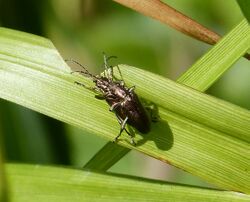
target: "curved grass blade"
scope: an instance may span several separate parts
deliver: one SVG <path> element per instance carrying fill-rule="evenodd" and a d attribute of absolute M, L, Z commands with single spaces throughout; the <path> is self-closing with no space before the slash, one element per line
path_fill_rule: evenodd
<path fill-rule="evenodd" d="M 250 41 L 250 37 L 248 25 L 244 19 L 238 26 L 237 26 L 228 34 L 214 47 L 181 76 L 177 81 L 182 84 L 184 84 L 200 91 L 204 91 L 216 81 L 226 70 L 230 68 L 233 63 L 249 48 Z M 118 147 L 113 144 L 109 142 L 88 162 L 88 168 L 99 169 L 103 170 L 104 168 L 107 170 L 120 159 L 113 157 L 114 155 L 122 157 L 122 153 L 124 155 L 130 151 L 129 149 L 125 148 Z M 98 159 L 105 159 L 105 167 L 101 167 Z M 230 57 L 224 57 L 224 55 L 230 55 Z M 110 167 L 107 167 L 108 164 Z"/>
<path fill-rule="evenodd" d="M 141 178 L 130 177 L 122 175 L 105 174 L 79 170 L 64 168 L 43 166 L 11 164 L 7 166 L 8 179 L 10 183 L 11 196 L 10 194 L 11 201 L 23 201 L 27 202 L 32 201 L 61 202 L 72 201 L 76 202 L 79 201 L 83 202 L 96 201 L 109 202 L 116 201 L 141 201 L 145 202 L 150 201 L 174 201 L 176 202 L 183 201 L 184 197 L 188 201 L 192 201 L 235 202 L 249 201 L 250 197 L 244 194 L 237 193 L 228 191 L 224 191 L 174 184 L 158 181 L 148 180 Z"/>

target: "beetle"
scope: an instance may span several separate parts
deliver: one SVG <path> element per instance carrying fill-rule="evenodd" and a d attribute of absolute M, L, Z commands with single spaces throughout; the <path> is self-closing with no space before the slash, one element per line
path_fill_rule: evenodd
<path fill-rule="evenodd" d="M 67 60 L 81 66 L 84 69 L 80 71 L 75 71 L 71 73 L 77 72 L 85 76 L 90 77 L 95 84 L 94 88 L 85 86 L 85 84 L 75 81 L 75 83 L 97 93 L 96 98 L 101 99 L 105 99 L 109 106 L 110 106 L 109 111 L 114 112 L 120 125 L 120 130 L 117 136 L 115 137 L 114 142 L 117 142 L 123 131 L 125 130 L 127 134 L 131 137 L 131 143 L 135 145 L 134 138 L 126 128 L 126 124 L 130 125 L 139 131 L 140 133 L 145 134 L 150 131 L 151 124 L 151 120 L 149 115 L 139 99 L 135 91 L 135 86 L 129 87 L 126 86 L 124 80 L 115 78 L 113 74 L 113 67 L 108 65 L 108 60 L 114 57 L 114 56 L 107 57 L 103 52 L 104 62 L 104 67 L 105 69 L 103 75 L 94 75 L 87 70 L 84 66 L 77 62 L 73 60 Z M 121 79 L 122 77 L 119 67 L 117 65 Z"/>

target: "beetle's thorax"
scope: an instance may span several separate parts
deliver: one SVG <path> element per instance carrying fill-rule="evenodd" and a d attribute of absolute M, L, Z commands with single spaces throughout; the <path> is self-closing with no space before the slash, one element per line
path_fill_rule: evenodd
<path fill-rule="evenodd" d="M 102 77 L 95 80 L 93 81 L 96 83 L 96 87 L 102 92 L 108 102 L 109 99 L 117 102 L 127 101 L 131 100 L 131 97 L 128 89 L 124 85 L 123 83 L 119 82 L 115 82 L 105 77 Z"/>

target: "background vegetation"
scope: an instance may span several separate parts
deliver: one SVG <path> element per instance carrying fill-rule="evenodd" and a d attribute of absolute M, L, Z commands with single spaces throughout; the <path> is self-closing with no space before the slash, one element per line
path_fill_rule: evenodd
<path fill-rule="evenodd" d="M 11 0 L 1 2 L 0 22 L 2 26 L 40 35 L 49 38 L 60 52 L 64 58 L 72 58 L 82 63 L 92 72 L 99 73 L 102 69 L 102 51 L 112 55 L 118 56 L 118 60 L 112 62 L 115 64 L 121 63 L 141 68 L 168 78 L 175 80 L 199 58 L 212 47 L 188 37 L 160 23 L 126 8 L 112 1 L 87 1 L 73 0 L 69 2 L 60 0 L 48 1 L 32 1 L 26 0 L 22 2 Z M 80 169 L 107 141 L 78 128 L 61 122 L 4 100 L 0 100 L 0 131 L 4 153 L 5 161 L 38 164 L 50 164 L 69 165 Z M 210 1 L 169 1 L 165 2 L 222 35 L 226 34 L 242 20 L 243 16 L 236 1 L 230 0 L 225 4 L 224 0 Z M 131 151 L 109 170 L 113 172 L 169 181 L 206 186 L 212 186 L 199 178 L 135 151 Z M 235 104 L 246 109 L 250 109 L 250 85 L 249 78 L 250 74 L 249 61 L 242 58 L 219 79 L 206 93 Z"/>

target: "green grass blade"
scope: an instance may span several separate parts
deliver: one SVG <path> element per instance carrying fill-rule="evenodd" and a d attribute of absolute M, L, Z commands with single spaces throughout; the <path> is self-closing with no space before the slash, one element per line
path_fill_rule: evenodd
<path fill-rule="evenodd" d="M 129 85 L 137 84 L 136 92 L 141 96 L 155 102 L 159 107 L 161 121 L 153 125 L 152 130 L 147 136 L 143 137 L 136 135 L 138 146 L 134 147 L 126 141 L 128 137 L 124 135 L 119 143 L 129 148 L 133 148 L 156 158 L 170 163 L 225 189 L 235 190 L 250 193 L 249 185 L 250 179 L 248 168 L 250 163 L 249 154 L 250 124 L 249 126 L 250 115 L 248 111 L 224 101 L 206 95 L 157 75 L 132 67 L 121 65 L 120 67 L 125 80 Z M 0 29 L 0 41 L 2 45 L 0 52 L 0 81 L 2 85 L 0 91 L 0 97 L 19 104 L 75 126 L 79 127 L 84 130 L 112 141 L 119 130 L 119 126 L 114 115 L 108 111 L 106 102 L 95 99 L 93 93 L 73 83 L 77 80 L 88 84 L 92 83 L 88 78 L 71 75 L 70 71 L 50 42 L 42 38 L 31 35 L 10 30 Z"/>
<path fill-rule="evenodd" d="M 248 195 L 227 191 L 223 191 L 173 184 L 157 181 L 147 180 L 140 178 L 133 178 L 128 176 L 96 173 L 88 171 L 81 171 L 73 169 L 54 167 L 12 164 L 7 166 L 8 179 L 10 184 L 11 195 L 10 196 L 12 201 L 26 201 L 24 202 L 35 201 L 57 202 L 72 201 L 76 202 L 79 201 L 83 202 L 96 201 L 109 202 L 116 201 L 144 201 L 142 202 L 151 201 L 173 201 L 177 202 L 182 200 L 193 202 L 199 201 L 228 202 L 234 202 L 249 201 L 250 199 Z"/>
<path fill-rule="evenodd" d="M 2 202 L 7 201 L 5 202 L 9 201 L 7 199 L 7 189 L 5 171 L 3 161 L 2 147 L 0 147 L 0 200 L 1 202 L 4 201 Z M 0 145 L 2 146 L 1 142 L 0 140 Z"/>
<path fill-rule="evenodd" d="M 245 53 L 246 53 L 250 46 L 250 27 L 245 19 L 240 24 L 236 26 L 233 30 L 216 44 L 205 56 L 200 59 L 190 68 L 178 80 L 179 82 L 196 89 L 203 91 L 209 88 L 221 75 Z"/>
<path fill-rule="evenodd" d="M 250 24 L 250 4 L 249 0 L 237 0 L 238 3 L 244 15 Z"/>
<path fill-rule="evenodd" d="M 241 55 L 243 55 L 249 46 L 250 41 L 249 38 L 250 37 L 248 25 L 247 25 L 246 21 L 243 21 L 237 26 L 228 34 L 215 46 L 206 54 L 199 60 L 186 72 L 178 79 L 178 82 L 184 84 L 200 91 L 204 91 L 216 81 L 227 69 L 231 67 L 232 63 L 236 61 Z M 107 165 L 111 166 L 115 164 L 119 159 L 112 156 L 116 155 L 122 157 L 122 153 L 124 155 L 130 151 L 126 148 L 115 147 L 112 143 L 107 143 L 88 163 L 88 168 L 99 169 L 99 168 L 103 170 L 104 167 L 100 168 L 99 159 L 103 159 L 106 163 L 105 164 L 105 169 L 108 169 Z M 225 54 L 231 57 L 224 57 Z"/>
<path fill-rule="evenodd" d="M 95 156 L 93 156 L 93 159 L 89 160 L 84 167 L 86 169 L 91 169 L 101 171 L 105 171 L 107 170 L 114 165 L 115 162 L 117 162 L 130 151 L 130 149 L 119 145 L 112 142 L 109 142 L 101 148 Z"/>

